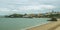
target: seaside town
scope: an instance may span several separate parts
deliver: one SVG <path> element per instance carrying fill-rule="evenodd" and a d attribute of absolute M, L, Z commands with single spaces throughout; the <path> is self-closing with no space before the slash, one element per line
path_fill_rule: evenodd
<path fill-rule="evenodd" d="M 49 18 L 53 17 L 60 18 L 60 12 L 56 12 L 52 11 L 52 12 L 43 13 L 33 14 L 19 14 L 15 13 L 10 15 L 6 15 L 5 17 L 10 18 Z"/>
<path fill-rule="evenodd" d="M 10 18 L 48 18 L 55 17 L 60 18 L 60 12 L 56 12 L 52 11 L 52 12 L 43 13 L 35 14 L 19 14 L 15 13 L 10 15 L 6 15 L 5 17 Z"/>

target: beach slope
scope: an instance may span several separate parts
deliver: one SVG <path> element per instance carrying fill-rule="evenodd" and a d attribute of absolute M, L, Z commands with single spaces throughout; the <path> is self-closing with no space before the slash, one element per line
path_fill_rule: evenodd
<path fill-rule="evenodd" d="M 60 29 L 60 21 L 52 21 L 54 22 L 50 22 L 46 24 L 35 27 L 33 27 L 25 30 L 55 30 Z"/>

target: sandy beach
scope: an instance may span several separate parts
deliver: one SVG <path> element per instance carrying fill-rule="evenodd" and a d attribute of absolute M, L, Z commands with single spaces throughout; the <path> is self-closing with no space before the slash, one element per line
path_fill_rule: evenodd
<path fill-rule="evenodd" d="M 33 27 L 25 30 L 60 30 L 60 19 L 57 20 L 59 21 L 53 21 L 46 24 L 41 25 L 36 27 Z"/>

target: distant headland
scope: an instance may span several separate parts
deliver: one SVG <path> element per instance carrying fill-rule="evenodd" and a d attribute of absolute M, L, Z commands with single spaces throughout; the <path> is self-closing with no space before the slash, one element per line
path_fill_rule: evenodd
<path fill-rule="evenodd" d="M 9 15 L 4 16 L 4 17 L 9 18 L 48 18 L 55 17 L 60 18 L 60 12 L 55 12 L 51 11 L 53 12 L 42 13 L 36 14 L 18 14 L 16 13 Z"/>

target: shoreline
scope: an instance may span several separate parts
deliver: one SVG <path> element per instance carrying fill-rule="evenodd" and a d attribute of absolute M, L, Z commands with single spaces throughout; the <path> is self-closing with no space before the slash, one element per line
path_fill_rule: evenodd
<path fill-rule="evenodd" d="M 27 29 L 38 26 L 40 25 L 40 26 L 51 22 L 47 22 L 47 23 L 40 24 L 33 26 L 25 28 L 23 29 Z"/>
<path fill-rule="evenodd" d="M 49 23 L 51 22 L 47 22 L 47 23 L 40 24 L 33 26 L 21 29 L 22 30 L 24 30 L 29 29 L 34 27 L 41 26 L 45 24 Z"/>
<path fill-rule="evenodd" d="M 59 22 L 60 19 L 57 20 L 59 21 L 55 21 L 51 22 L 41 25 L 30 28 L 26 29 L 27 30 L 53 30 L 60 26 L 60 20 Z"/>

